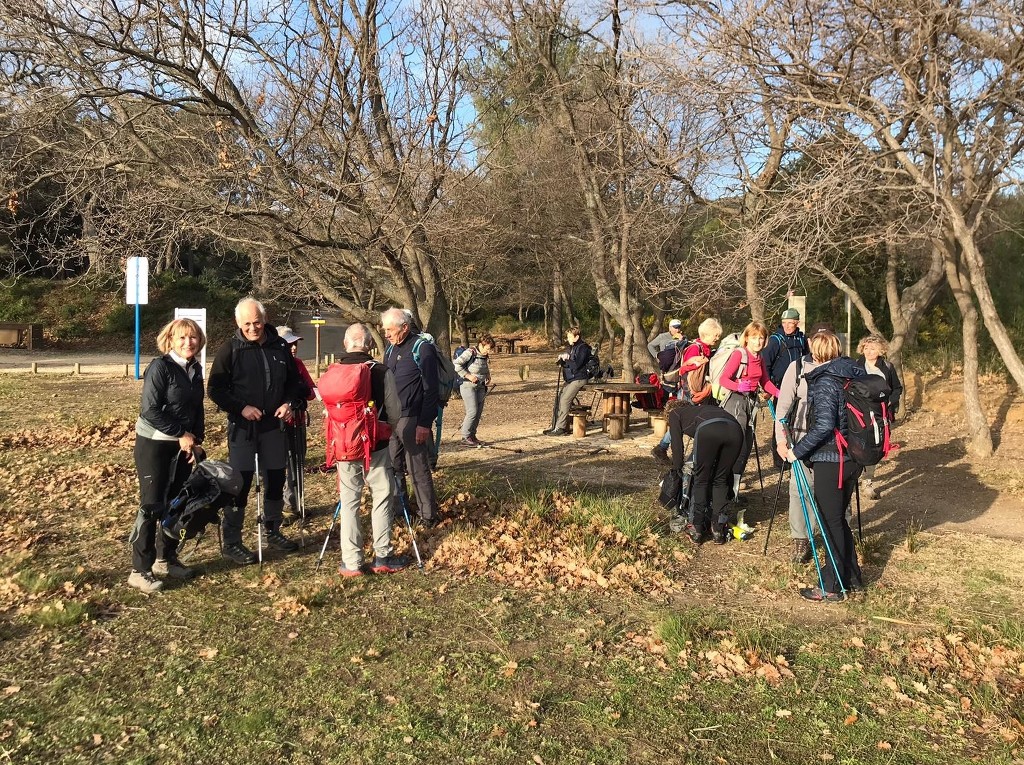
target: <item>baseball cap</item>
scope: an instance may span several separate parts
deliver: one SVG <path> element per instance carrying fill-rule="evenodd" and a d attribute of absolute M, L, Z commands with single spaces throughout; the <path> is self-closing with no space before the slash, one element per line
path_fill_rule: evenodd
<path fill-rule="evenodd" d="M 798 310 L 794 308 L 787 308 L 782 312 L 781 317 L 782 320 L 800 320 L 800 314 Z"/>
<path fill-rule="evenodd" d="M 682 328 L 682 321 L 679 319 L 672 319 L 669 323 L 669 327 Z"/>
<path fill-rule="evenodd" d="M 282 326 L 277 328 L 278 335 L 288 344 L 291 344 L 303 339 L 301 336 L 296 335 L 290 327 L 286 326 Z"/>

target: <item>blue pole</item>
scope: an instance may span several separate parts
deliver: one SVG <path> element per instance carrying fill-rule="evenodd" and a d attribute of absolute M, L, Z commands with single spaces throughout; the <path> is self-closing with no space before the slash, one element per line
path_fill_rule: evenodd
<path fill-rule="evenodd" d="M 138 301 L 135 304 L 135 378 L 136 380 L 140 379 L 140 305 Z M 138 299 L 138 294 L 136 291 L 136 296 Z"/>

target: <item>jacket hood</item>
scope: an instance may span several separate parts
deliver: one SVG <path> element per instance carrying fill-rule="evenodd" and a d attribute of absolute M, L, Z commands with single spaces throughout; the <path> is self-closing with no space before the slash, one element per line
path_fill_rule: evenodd
<path fill-rule="evenodd" d="M 823 364 L 810 371 L 807 372 L 805 376 L 808 382 L 813 382 L 822 376 L 829 375 L 845 379 L 857 379 L 863 377 L 867 374 L 863 368 L 858 367 L 854 361 L 848 357 L 840 357 Z"/>

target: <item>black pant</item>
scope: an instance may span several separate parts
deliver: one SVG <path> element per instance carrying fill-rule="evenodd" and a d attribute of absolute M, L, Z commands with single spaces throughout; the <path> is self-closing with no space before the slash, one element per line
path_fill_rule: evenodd
<path fill-rule="evenodd" d="M 175 560 L 178 542 L 163 533 L 160 522 L 165 513 L 167 501 L 178 493 L 191 472 L 187 456 L 180 449 L 178 441 L 161 441 L 137 436 L 134 453 L 140 488 L 140 509 L 130 538 L 132 543 L 132 566 L 135 571 L 150 572 L 155 559 Z"/>
<path fill-rule="evenodd" d="M 694 441 L 693 452 L 693 484 L 691 492 L 690 521 L 700 533 L 708 531 L 709 521 L 717 528 L 728 523 L 728 507 L 732 482 L 733 465 L 742 447 L 744 438 L 742 429 L 737 423 L 730 421 L 707 423 L 700 428 Z"/>
<path fill-rule="evenodd" d="M 862 573 L 857 561 L 853 534 L 845 515 L 862 468 L 847 458 L 843 463 L 842 488 L 839 487 L 840 466 L 839 462 L 817 462 L 813 464 L 813 491 L 821 517 L 821 526 L 827 538 L 832 554 L 825 554 L 825 565 L 822 573 L 825 590 L 832 593 L 841 592 L 843 588 L 862 587 Z"/>

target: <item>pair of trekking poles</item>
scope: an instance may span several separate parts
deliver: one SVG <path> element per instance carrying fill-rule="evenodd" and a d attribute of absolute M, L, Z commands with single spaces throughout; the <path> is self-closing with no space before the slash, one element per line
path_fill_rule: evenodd
<path fill-rule="evenodd" d="M 299 452 L 299 442 L 304 443 L 306 438 L 305 413 L 301 412 L 290 432 L 282 419 L 281 428 L 287 431 L 288 439 L 288 470 L 295 496 L 294 501 L 300 517 L 300 547 L 305 547 L 305 524 L 306 518 L 304 496 L 304 468 L 302 456 Z M 263 496 L 262 475 L 259 463 L 258 449 L 254 457 L 254 480 L 257 503 L 257 557 L 259 568 L 263 566 L 263 535 L 265 520 L 263 505 Z"/>
<path fill-rule="evenodd" d="M 804 465 L 798 460 L 792 463 L 788 463 L 780 469 L 779 483 L 762 553 L 766 555 L 771 532 L 778 506 L 784 476 L 787 465 L 791 468 L 792 479 L 796 481 L 799 500 L 813 560 L 816 568 L 821 592 L 825 592 L 824 576 L 815 541 L 815 535 L 811 523 L 812 513 L 842 593 L 847 595 L 847 588 L 841 577 L 827 529 L 824 524 Z M 773 403 L 769 400 L 767 404 L 773 419 L 782 425 L 787 447 L 792 448 L 790 433 L 785 420 L 778 420 Z M 858 528 L 860 531 L 859 490 L 858 486 Z"/>
<path fill-rule="evenodd" d="M 399 500 L 415 555 L 418 569 L 424 569 L 424 564 L 417 543 L 403 487 L 399 485 L 399 480 L 393 470 L 389 468 L 389 475 L 392 497 L 397 496 Z M 334 512 L 330 526 L 326 535 L 319 555 L 315 565 L 315 572 L 319 570 L 335 526 L 339 521 L 343 501 L 339 499 Z"/>

